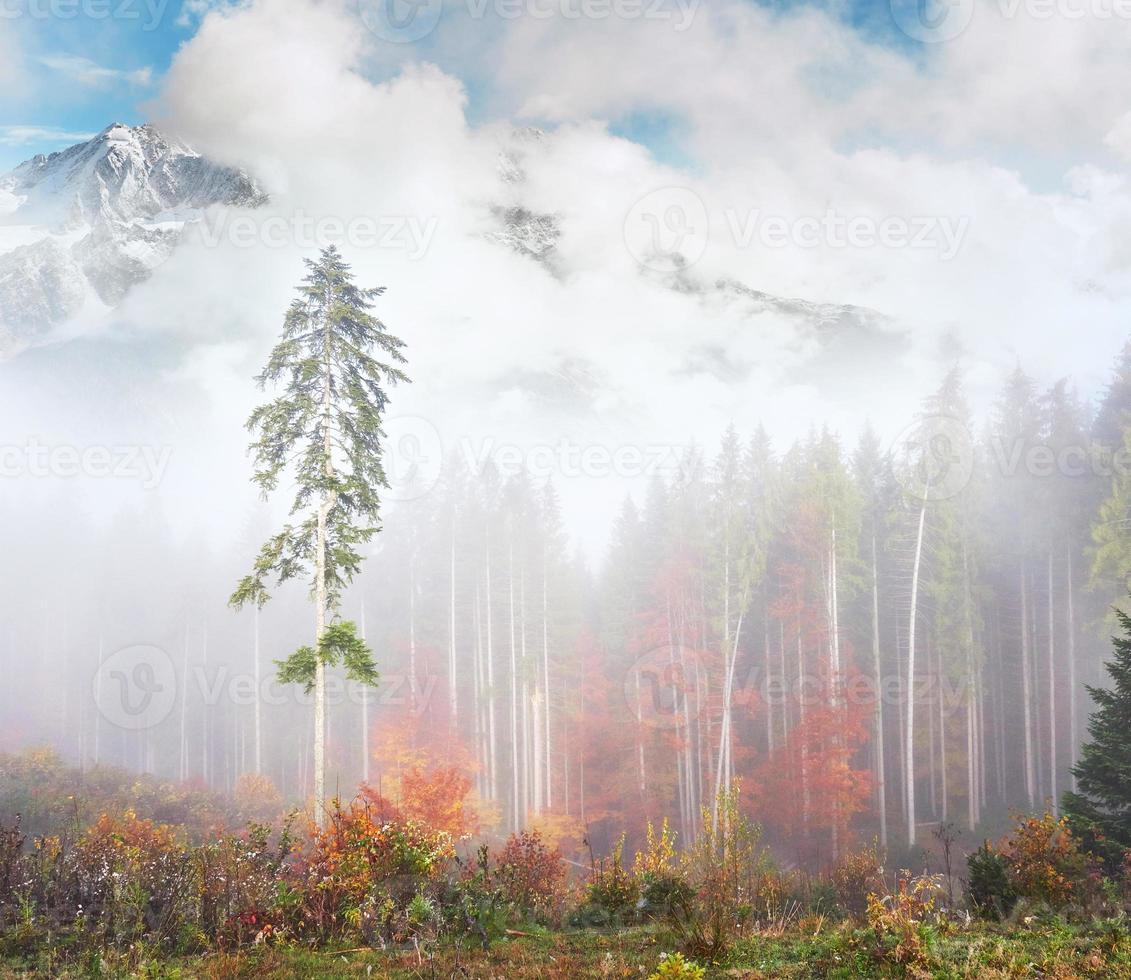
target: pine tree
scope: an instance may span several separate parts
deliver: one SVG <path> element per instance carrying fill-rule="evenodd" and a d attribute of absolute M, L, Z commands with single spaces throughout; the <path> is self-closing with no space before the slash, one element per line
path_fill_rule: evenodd
<path fill-rule="evenodd" d="M 1090 740 L 1082 747 L 1080 761 L 1073 769 L 1079 791 L 1064 793 L 1063 810 L 1073 824 L 1095 848 L 1109 858 L 1117 860 L 1122 850 L 1131 847 L 1131 741 L 1126 737 L 1131 724 L 1131 617 L 1118 610 L 1116 614 L 1122 635 L 1113 638 L 1114 658 L 1105 665 L 1114 685 L 1110 689 L 1087 687 L 1096 707 L 1088 725 Z"/>
<path fill-rule="evenodd" d="M 246 426 L 255 437 L 250 449 L 255 461 L 254 481 L 265 496 L 276 490 L 282 474 L 293 466 L 296 489 L 288 524 L 263 545 L 251 574 L 240 582 L 230 601 L 236 608 L 252 603 L 260 608 L 269 597 L 265 580 L 273 576 L 279 584 L 311 573 L 315 613 L 315 644 L 301 647 L 278 665 L 280 682 L 299 682 L 314 693 L 314 818 L 321 824 L 325 808 L 325 679 L 327 666 L 343 665 L 350 680 L 374 685 L 378 675 L 370 651 L 352 623 L 335 621 L 342 591 L 359 569 L 363 558 L 359 549 L 379 531 L 379 488 L 388 486 L 382 463 L 382 416 L 388 403 L 384 386 L 409 380 L 396 365 L 404 362 L 402 343 L 369 311 L 384 289 L 358 289 L 342 256 L 331 245 L 315 261 L 305 260 L 309 271 L 285 317 L 282 336 L 257 380 L 260 388 L 282 384 L 282 394 L 253 411 Z"/>

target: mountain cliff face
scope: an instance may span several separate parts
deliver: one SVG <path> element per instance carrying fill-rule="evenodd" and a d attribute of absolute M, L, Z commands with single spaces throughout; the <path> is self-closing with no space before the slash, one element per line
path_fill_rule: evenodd
<path fill-rule="evenodd" d="M 114 123 L 89 141 L 46 156 L 38 155 L 0 178 L 0 359 L 40 340 L 51 328 L 86 310 L 112 307 L 172 254 L 187 224 L 199 220 L 208 206 L 257 207 L 266 199 L 251 177 L 239 171 L 211 163 L 188 147 L 166 137 L 151 126 L 129 127 Z"/>

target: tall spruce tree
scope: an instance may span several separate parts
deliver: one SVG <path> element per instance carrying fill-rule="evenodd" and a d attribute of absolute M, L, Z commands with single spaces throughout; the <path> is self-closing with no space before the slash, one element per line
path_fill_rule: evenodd
<path fill-rule="evenodd" d="M 278 584 L 311 574 L 315 617 L 315 644 L 303 646 L 278 664 L 281 683 L 301 683 L 314 693 L 314 817 L 321 826 L 325 813 L 326 667 L 342 664 L 351 681 L 375 684 L 378 672 L 370 651 L 352 623 L 336 621 L 341 593 L 362 565 L 361 547 L 379 531 L 380 488 L 388 486 L 384 470 L 382 418 L 387 406 L 386 386 L 409 380 L 396 365 L 405 363 L 402 345 L 370 311 L 384 288 L 359 289 L 340 253 L 332 246 L 323 250 L 317 261 L 306 260 L 308 272 L 285 317 L 282 336 L 257 380 L 259 387 L 282 386 L 282 394 L 253 411 L 246 425 L 255 438 L 249 450 L 255 461 L 254 481 L 266 497 L 277 488 L 283 472 L 293 470 L 296 489 L 287 525 L 264 543 L 251 573 L 240 582 L 230 601 L 237 608 L 251 603 L 260 608 L 269 598 L 266 580 L 273 577 Z"/>
<path fill-rule="evenodd" d="M 1131 616 L 1116 610 L 1121 635 L 1114 638 L 1114 657 L 1105 666 L 1114 683 L 1110 689 L 1087 687 L 1097 708 L 1088 723 L 1090 739 L 1082 748 L 1080 760 L 1073 770 L 1079 790 L 1066 792 L 1063 797 L 1063 810 L 1093 848 L 1111 861 L 1117 861 L 1125 848 L 1131 848 L 1131 741 L 1126 737 L 1131 724 Z"/>

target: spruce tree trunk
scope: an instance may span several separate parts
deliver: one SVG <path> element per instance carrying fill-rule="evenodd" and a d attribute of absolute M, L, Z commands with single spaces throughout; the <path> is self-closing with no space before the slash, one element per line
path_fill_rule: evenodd
<path fill-rule="evenodd" d="M 545 770 L 544 791 L 545 805 L 547 809 L 552 809 L 553 803 L 552 738 L 552 713 L 551 709 L 552 699 L 552 690 L 549 655 L 548 628 L 548 594 L 546 554 L 544 550 L 542 568 L 542 643 L 543 679 L 545 696 L 544 715 L 544 741 L 543 748 L 545 760 L 544 765 Z"/>
<path fill-rule="evenodd" d="M 1054 815 L 1058 813 L 1057 760 L 1056 693 L 1054 596 L 1053 594 L 1054 580 L 1053 555 L 1051 549 L 1048 556 L 1047 585 L 1048 629 L 1048 670 L 1049 762 L 1049 782 L 1052 811 Z"/>
<path fill-rule="evenodd" d="M 1029 636 L 1029 602 L 1027 582 L 1024 565 L 1022 561 L 1021 582 L 1021 637 L 1022 683 L 1024 733 L 1024 750 L 1025 782 L 1029 809 L 1035 808 L 1036 795 L 1034 757 L 1032 731 L 1032 677 Z"/>
<path fill-rule="evenodd" d="M 939 648 L 936 652 L 936 671 L 937 675 L 936 696 L 938 703 L 938 734 L 940 749 L 940 768 L 941 818 L 945 824 L 949 819 L 949 792 L 946 717 L 944 699 L 942 695 L 944 674 L 942 652 Z"/>
<path fill-rule="evenodd" d="M 508 582 L 510 653 L 510 729 L 512 769 L 511 776 L 512 818 L 512 830 L 517 832 L 520 828 L 520 802 L 519 798 L 520 780 L 518 729 L 516 625 L 515 618 L 513 538 L 513 526 L 508 533 Z"/>
<path fill-rule="evenodd" d="M 361 719 L 361 732 L 362 776 L 363 782 L 368 784 L 370 777 L 369 717 L 369 704 L 368 685 L 363 683 L 362 688 Z M 362 641 L 367 641 L 367 628 L 364 598 L 361 605 L 361 621 L 360 625 Z"/>
<path fill-rule="evenodd" d="M 490 542 L 488 536 L 486 558 L 486 640 L 487 684 L 488 742 L 490 771 L 491 799 L 498 800 L 500 791 L 498 766 L 495 676 L 494 663 L 493 625 Z"/>
<path fill-rule="evenodd" d="M 1077 705 L 1077 673 L 1075 639 L 1075 613 L 1072 550 L 1072 545 L 1070 540 L 1066 548 L 1067 558 L 1067 653 L 1069 677 L 1068 686 L 1070 742 L 1070 760 L 1074 770 L 1079 760 Z M 1073 792 L 1077 791 L 1076 773 L 1072 772 L 1071 781 Z"/>
<path fill-rule="evenodd" d="M 964 526 L 962 546 L 964 619 L 965 641 L 967 654 L 966 665 L 966 688 L 967 794 L 967 824 L 972 831 L 980 819 L 980 793 L 978 771 L 980 758 L 979 753 L 976 709 L 979 702 L 978 695 L 977 672 L 974 657 L 974 637 L 968 554 Z"/>
<path fill-rule="evenodd" d="M 315 666 L 314 711 L 314 805 L 316 826 L 324 828 L 325 818 L 325 663 L 319 654 Z M 316 555 L 315 621 L 316 650 L 320 649 L 321 642 L 326 626 L 327 589 L 326 584 L 326 519 L 329 508 L 323 503 L 318 512 Z"/>
<path fill-rule="evenodd" d="M 327 623 L 328 601 L 327 574 L 327 519 L 335 503 L 332 491 L 323 494 L 317 514 L 315 594 L 315 630 L 314 753 L 314 804 L 316 825 L 320 828 L 324 827 L 325 819 L 326 669 L 320 650 Z M 331 418 L 331 329 L 328 308 L 325 312 L 324 345 L 325 356 L 321 398 L 324 475 L 329 479 L 333 478 Z"/>
<path fill-rule="evenodd" d="M 211 786 L 210 750 L 210 707 L 204 698 L 201 715 L 202 720 L 201 749 L 202 778 L 206 785 Z M 207 620 L 204 620 L 202 628 L 202 667 L 206 678 L 208 659 L 208 633 Z"/>
<path fill-rule="evenodd" d="M 101 730 L 103 665 L 104 653 L 104 636 L 100 630 L 98 646 L 98 662 L 96 676 L 96 710 L 94 714 L 94 737 L 93 760 L 96 767 L 100 761 L 100 734 Z M 183 734 L 184 718 L 183 700 L 184 692 L 187 688 L 187 680 L 182 670 L 181 754 L 181 779 L 184 780 L 184 738 Z"/>
<path fill-rule="evenodd" d="M 877 805 L 879 816 L 881 849 L 886 852 L 888 842 L 883 708 L 883 684 L 880 647 L 878 577 L 876 540 L 874 532 L 871 539 L 872 604 L 871 612 L 873 669 L 876 685 L 876 712 L 874 738 L 877 793 Z"/>
<path fill-rule="evenodd" d="M 453 509 L 449 559 L 449 705 L 450 727 L 454 732 L 458 727 L 458 688 L 456 638 L 456 560 L 455 537 L 455 517 Z"/>
<path fill-rule="evenodd" d="M 718 828 L 718 808 L 720 787 L 727 793 L 731 791 L 729 747 L 731 743 L 731 706 L 735 666 L 745 610 L 740 608 L 724 689 L 723 715 L 720 733 L 720 743 L 715 782 L 716 791 L 712 815 L 712 828 L 715 833 Z"/>
<path fill-rule="evenodd" d="M 905 810 L 909 845 L 914 846 L 916 839 L 915 762 L 914 754 L 915 656 L 919 582 L 927 505 L 925 498 L 920 512 L 912 576 L 908 644 L 904 759 L 905 769 Z"/>
<path fill-rule="evenodd" d="M 255 770 L 256 774 L 262 774 L 262 705 L 261 672 L 260 627 L 260 608 L 257 602 L 254 612 L 254 673 L 255 691 L 254 714 L 254 748 Z"/>

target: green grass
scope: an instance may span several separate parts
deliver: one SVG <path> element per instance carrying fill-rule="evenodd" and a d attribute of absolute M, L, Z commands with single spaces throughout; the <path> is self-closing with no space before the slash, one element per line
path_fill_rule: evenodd
<path fill-rule="evenodd" d="M 1077 928 L 1056 920 L 997 927 L 978 924 L 921 930 L 919 951 L 910 957 L 889 938 L 882 942 L 871 930 L 813 919 L 783 935 L 757 935 L 738 940 L 721 962 L 706 965 L 709 978 L 820 978 L 895 977 L 982 978 L 1028 977 L 1059 978 L 1086 977 L 1131 979 L 1131 939 L 1124 924 L 1112 922 Z M 237 954 L 211 954 L 188 960 L 160 963 L 139 957 L 93 957 L 80 964 L 65 965 L 42 957 L 36 962 L 0 964 L 0 977 L 139 977 L 151 980 L 270 980 L 274 978 L 387 978 L 391 980 L 448 980 L 455 977 L 493 980 L 581 980 L 585 978 L 645 978 L 656 969 L 661 953 L 674 949 L 672 938 L 658 929 L 643 927 L 610 932 L 588 930 L 516 937 L 494 944 L 490 951 L 444 946 L 433 951 L 317 950 L 290 948 L 248 950 Z"/>

